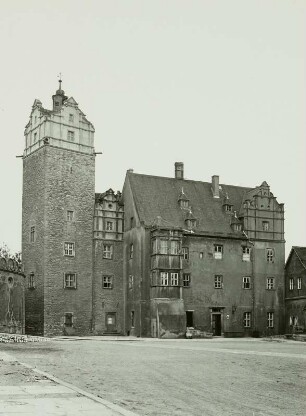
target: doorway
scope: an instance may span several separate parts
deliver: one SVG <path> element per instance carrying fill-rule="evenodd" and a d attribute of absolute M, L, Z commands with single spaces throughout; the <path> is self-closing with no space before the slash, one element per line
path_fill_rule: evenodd
<path fill-rule="evenodd" d="M 212 313 L 212 332 L 214 336 L 221 336 L 222 329 L 221 320 L 221 313 Z"/>
<path fill-rule="evenodd" d="M 107 312 L 106 315 L 106 331 L 109 332 L 116 332 L 116 313 L 114 312 Z"/>
<path fill-rule="evenodd" d="M 186 327 L 192 327 L 194 326 L 193 317 L 193 311 L 186 311 Z"/>

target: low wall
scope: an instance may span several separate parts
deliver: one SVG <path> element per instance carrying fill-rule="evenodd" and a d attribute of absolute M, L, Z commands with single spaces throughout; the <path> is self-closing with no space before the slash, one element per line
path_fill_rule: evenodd
<path fill-rule="evenodd" d="M 22 271 L 22 266 L 14 260 L 9 258 L 0 257 L 0 333 L 19 334 L 25 334 L 25 277 Z"/>

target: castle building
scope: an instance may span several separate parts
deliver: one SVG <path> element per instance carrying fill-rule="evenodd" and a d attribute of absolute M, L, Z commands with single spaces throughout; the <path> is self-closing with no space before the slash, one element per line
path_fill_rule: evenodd
<path fill-rule="evenodd" d="M 150 337 L 183 337 L 188 326 L 217 335 L 234 336 L 282 333 L 284 324 L 284 206 L 278 203 L 266 182 L 253 188 L 219 184 L 219 177 L 214 175 L 211 182 L 185 180 L 183 163 L 177 161 L 173 178 L 135 174 L 131 169 L 127 173 L 122 193 L 111 190 L 95 194 L 95 167 L 94 128 L 73 98 L 66 97 L 60 83 L 59 88 L 53 96 L 53 110 L 45 110 L 39 100 L 34 101 L 30 118 L 25 130 L 25 147 L 23 161 L 22 249 L 24 269 L 30 284 L 26 294 L 26 333 L 49 335 L 126 334 Z"/>

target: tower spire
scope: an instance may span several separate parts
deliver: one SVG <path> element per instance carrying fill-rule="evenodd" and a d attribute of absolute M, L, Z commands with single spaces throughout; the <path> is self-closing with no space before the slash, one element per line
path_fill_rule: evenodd
<path fill-rule="evenodd" d="M 64 102 L 66 101 L 68 97 L 65 96 L 65 92 L 63 91 L 61 87 L 62 81 L 62 73 L 59 73 L 58 78 L 59 78 L 58 83 L 59 81 L 59 88 L 56 92 L 56 94 L 52 96 L 53 102 L 53 111 L 59 111 Z"/>

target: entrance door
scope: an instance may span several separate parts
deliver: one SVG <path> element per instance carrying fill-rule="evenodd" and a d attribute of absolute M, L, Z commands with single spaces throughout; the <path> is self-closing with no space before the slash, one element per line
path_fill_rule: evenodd
<path fill-rule="evenodd" d="M 193 311 L 186 311 L 186 327 L 193 327 Z"/>
<path fill-rule="evenodd" d="M 212 331 L 214 336 L 221 336 L 221 313 L 213 313 L 212 316 Z"/>
<path fill-rule="evenodd" d="M 106 315 L 106 331 L 109 332 L 115 332 L 116 330 L 116 313 L 114 312 L 107 312 Z"/>

